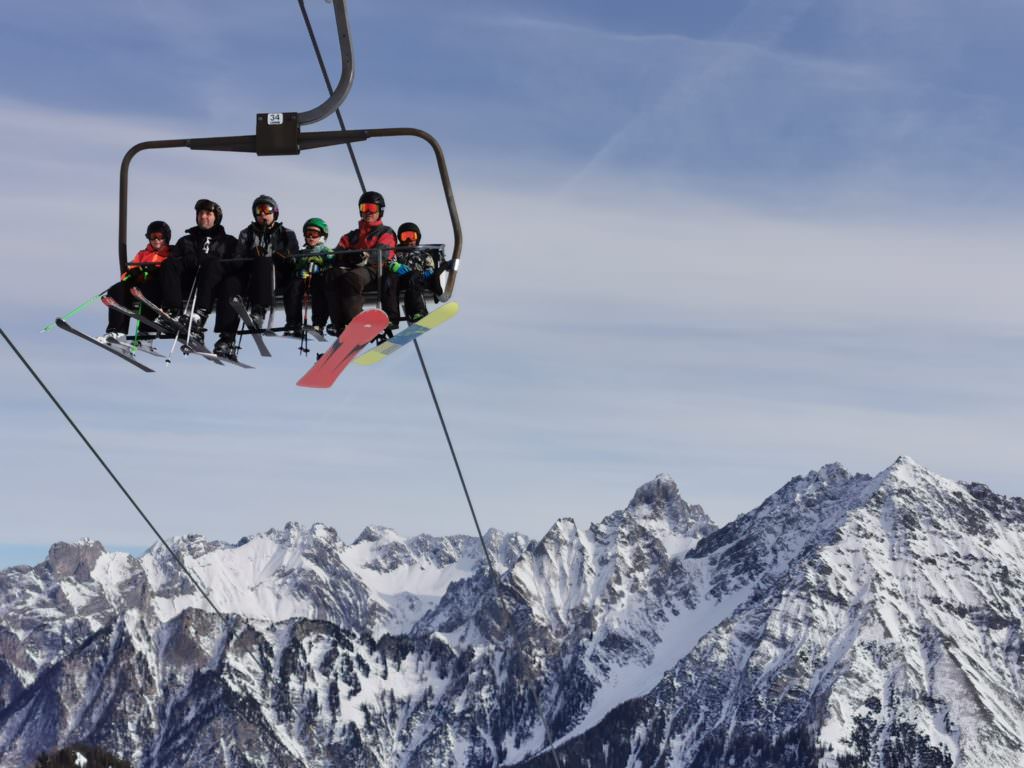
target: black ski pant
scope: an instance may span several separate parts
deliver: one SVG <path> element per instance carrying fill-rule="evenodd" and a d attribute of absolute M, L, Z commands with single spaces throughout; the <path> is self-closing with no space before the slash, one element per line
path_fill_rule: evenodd
<path fill-rule="evenodd" d="M 413 271 L 401 276 L 389 272 L 384 277 L 381 296 L 381 306 L 388 316 L 391 323 L 397 325 L 400 319 L 399 312 L 399 292 L 404 290 L 404 305 L 406 320 L 412 322 L 412 317 L 425 315 L 427 311 L 425 302 L 422 295 L 425 287 L 425 282 L 422 272 Z"/>
<path fill-rule="evenodd" d="M 230 259 L 210 261 L 203 267 L 196 307 L 209 311 L 216 296 L 216 315 L 215 332 L 223 334 L 234 334 L 238 326 L 238 315 L 229 302 L 235 295 L 248 300 L 250 306 L 271 307 L 273 299 L 274 269 L 271 257 L 257 257 L 249 259 Z"/>
<path fill-rule="evenodd" d="M 361 266 L 344 270 L 336 268 L 327 271 L 327 292 L 330 316 L 339 334 L 348 323 L 363 310 L 363 291 L 378 280 L 376 271 L 366 266 Z"/>
<path fill-rule="evenodd" d="M 323 328 L 327 323 L 329 316 L 329 308 L 323 273 L 317 273 L 304 278 L 293 275 L 284 288 L 283 295 L 287 327 L 296 329 L 301 328 L 303 321 L 303 308 L 304 298 L 308 294 L 312 312 L 312 325 Z"/>
<path fill-rule="evenodd" d="M 200 263 L 190 263 L 179 257 L 172 256 L 163 263 L 162 270 L 164 274 L 164 308 L 172 314 L 176 314 L 184 308 L 183 296 L 190 297 L 194 288 L 200 293 L 195 306 L 209 309 L 210 303 L 202 304 L 203 277 L 207 272 L 206 267 L 216 259 L 209 259 Z"/>
<path fill-rule="evenodd" d="M 147 299 L 169 311 L 176 311 L 180 304 L 180 290 L 175 289 L 179 285 L 178 276 L 162 267 L 151 267 L 147 270 L 135 269 L 130 270 L 127 279 L 111 286 L 106 293 L 119 304 L 130 309 L 135 300 L 130 293 L 130 287 L 138 286 Z M 113 309 L 109 309 L 106 333 L 128 333 L 131 318 L 124 314 Z M 143 304 L 142 309 L 145 316 L 152 319 L 156 314 Z"/>

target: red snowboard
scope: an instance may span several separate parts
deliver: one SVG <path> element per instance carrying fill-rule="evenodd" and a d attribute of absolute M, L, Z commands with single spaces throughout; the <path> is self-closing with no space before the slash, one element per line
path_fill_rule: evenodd
<path fill-rule="evenodd" d="M 333 384 L 344 369 L 366 345 L 370 343 L 388 327 L 389 321 L 386 313 L 378 309 L 370 309 L 360 313 L 347 325 L 342 333 L 302 378 L 297 381 L 298 386 L 317 388 L 328 388 Z"/>

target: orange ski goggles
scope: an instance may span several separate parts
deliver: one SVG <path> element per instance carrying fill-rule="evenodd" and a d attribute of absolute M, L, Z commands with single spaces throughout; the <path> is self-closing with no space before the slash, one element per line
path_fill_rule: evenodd
<path fill-rule="evenodd" d="M 401 243 L 411 242 L 415 243 L 419 239 L 417 235 L 414 231 L 406 231 L 399 234 L 399 239 Z"/>
<path fill-rule="evenodd" d="M 380 207 L 375 203 L 363 203 L 359 205 L 359 211 L 361 214 L 368 213 L 377 213 L 380 211 Z"/>

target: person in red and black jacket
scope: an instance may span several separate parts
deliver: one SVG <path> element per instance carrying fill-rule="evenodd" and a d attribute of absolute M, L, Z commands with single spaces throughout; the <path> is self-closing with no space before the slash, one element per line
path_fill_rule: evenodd
<path fill-rule="evenodd" d="M 172 312 L 178 312 L 181 302 L 180 282 L 177 276 L 161 268 L 171 254 L 170 242 L 171 232 L 169 225 L 162 221 L 153 221 L 146 229 L 147 246 L 136 254 L 119 282 L 109 288 L 106 293 L 120 305 L 128 307 L 133 303 L 129 288 L 139 286 L 146 297 L 158 305 Z M 105 340 L 109 342 L 121 341 L 128 334 L 130 318 L 122 313 L 109 309 Z M 153 314 L 147 310 L 147 317 Z"/>
<path fill-rule="evenodd" d="M 331 262 L 333 268 L 329 270 L 327 280 L 327 292 L 330 309 L 330 315 L 336 331 L 339 335 L 347 324 L 362 310 L 363 301 L 362 294 L 367 286 L 377 283 L 379 278 L 395 259 L 394 248 L 397 244 L 396 232 L 381 222 L 385 205 L 384 199 L 380 193 L 367 191 L 359 199 L 360 222 L 357 229 L 348 232 L 338 241 L 337 249 L 354 252 L 346 254 L 338 254 Z"/>

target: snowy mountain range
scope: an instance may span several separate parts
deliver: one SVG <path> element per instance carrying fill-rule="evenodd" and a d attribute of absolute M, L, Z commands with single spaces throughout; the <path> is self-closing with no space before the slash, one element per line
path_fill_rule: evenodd
<path fill-rule="evenodd" d="M 776 766 L 1018 768 L 1024 764 L 1024 499 L 1000 497 L 981 484 L 946 481 L 903 456 L 877 476 L 850 473 L 836 463 L 791 480 L 757 508 L 720 529 L 663 474 L 640 488 L 625 508 L 582 530 L 570 519 L 558 520 L 541 540 L 491 531 L 485 537 L 496 568 L 492 574 L 476 537 L 404 537 L 384 528 L 368 528 L 350 545 L 325 526 L 291 525 L 228 544 L 193 536 L 174 541 L 175 550 L 204 585 L 220 613 L 213 611 L 164 550 L 154 548 L 138 559 L 91 541 L 55 544 L 44 563 L 0 571 L 0 766 L 25 766 L 37 753 L 70 742 L 98 744 L 142 768 L 185 766 L 391 766 L 693 768 Z"/>

